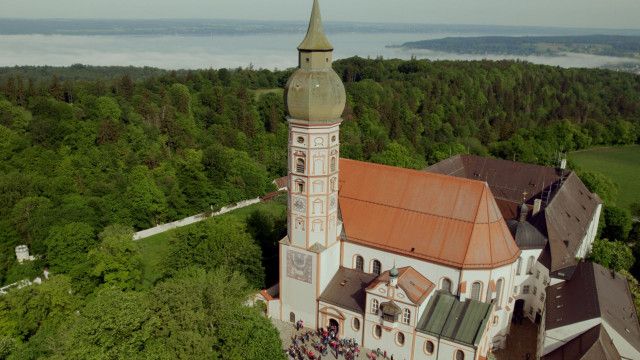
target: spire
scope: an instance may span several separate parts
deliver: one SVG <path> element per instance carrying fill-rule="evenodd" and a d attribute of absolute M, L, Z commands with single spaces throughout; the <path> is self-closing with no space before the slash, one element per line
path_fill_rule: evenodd
<path fill-rule="evenodd" d="M 322 23 L 319 4 L 319 0 L 314 0 L 310 21 L 306 36 L 300 45 L 298 46 L 298 50 L 303 51 L 333 51 L 333 47 L 325 35 Z"/>

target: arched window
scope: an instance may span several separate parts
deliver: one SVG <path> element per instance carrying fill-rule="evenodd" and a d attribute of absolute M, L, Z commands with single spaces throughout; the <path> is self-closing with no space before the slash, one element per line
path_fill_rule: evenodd
<path fill-rule="evenodd" d="M 472 284 L 471 293 L 471 299 L 475 300 L 480 301 L 480 296 L 482 288 L 482 283 L 478 281 L 477 281 Z"/>
<path fill-rule="evenodd" d="M 377 314 L 379 309 L 379 303 L 377 299 L 372 299 L 371 304 L 371 313 L 373 314 Z"/>
<path fill-rule="evenodd" d="M 533 274 L 533 267 L 535 259 L 532 255 L 531 257 L 529 257 L 527 265 L 527 274 Z"/>
<path fill-rule="evenodd" d="M 376 339 L 380 339 L 382 334 L 382 329 L 380 325 L 375 325 L 374 330 L 374 336 Z"/>
<path fill-rule="evenodd" d="M 354 330 L 358 331 L 360 328 L 360 320 L 357 318 L 353 318 L 352 327 L 353 325 Z"/>
<path fill-rule="evenodd" d="M 304 174 L 305 172 L 305 160 L 301 158 L 298 158 L 296 161 L 296 171 L 299 173 Z"/>
<path fill-rule="evenodd" d="M 451 280 L 447 278 L 443 278 L 441 282 L 441 284 L 440 289 L 449 293 L 451 293 L 452 284 Z"/>
<path fill-rule="evenodd" d="M 295 314 L 292 312 L 290 312 L 290 321 L 291 323 L 295 323 L 296 319 L 295 321 Z"/>
<path fill-rule="evenodd" d="M 516 275 L 520 275 L 521 273 L 522 261 L 522 257 L 518 258 L 518 259 L 516 271 Z"/>
<path fill-rule="evenodd" d="M 305 189 L 305 185 L 304 181 L 300 180 L 296 180 L 296 184 L 297 190 L 299 193 L 304 193 Z"/>
<path fill-rule="evenodd" d="M 425 343 L 425 347 L 424 349 L 426 353 L 430 355 L 433 354 L 434 350 L 435 350 L 435 346 L 433 342 L 431 341 L 426 341 Z"/>
<path fill-rule="evenodd" d="M 376 275 L 380 275 L 381 273 L 381 262 L 377 260 L 373 260 L 372 267 L 372 273 Z"/>
<path fill-rule="evenodd" d="M 411 316 L 411 312 L 410 310 L 405 308 L 403 311 L 403 315 L 402 320 L 403 323 L 408 325 L 409 323 L 410 325 Z"/>
<path fill-rule="evenodd" d="M 315 199 L 313 203 L 313 214 L 322 214 L 324 211 L 324 209 L 322 200 L 319 199 Z"/>
<path fill-rule="evenodd" d="M 455 356 L 455 360 L 463 360 L 465 359 L 465 355 L 463 351 L 461 350 L 456 350 Z"/>
<path fill-rule="evenodd" d="M 337 165 L 336 167 L 337 160 L 336 162 L 336 157 L 331 157 L 330 164 L 330 166 L 331 172 L 335 172 Z"/>
<path fill-rule="evenodd" d="M 503 296 L 504 280 L 504 279 L 500 278 L 496 283 L 496 297 L 497 307 L 500 308 L 502 303 Z"/>
<path fill-rule="evenodd" d="M 358 255 L 357 255 L 355 259 L 355 269 L 360 271 L 364 271 L 364 260 L 362 256 Z"/>
<path fill-rule="evenodd" d="M 396 341 L 398 345 L 403 346 L 405 342 L 405 337 L 403 333 L 402 332 L 398 332 L 396 335 Z"/>

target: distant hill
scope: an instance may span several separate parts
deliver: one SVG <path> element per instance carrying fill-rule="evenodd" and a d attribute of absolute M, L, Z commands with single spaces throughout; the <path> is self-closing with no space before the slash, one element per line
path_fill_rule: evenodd
<path fill-rule="evenodd" d="M 452 53 L 475 54 L 526 55 L 560 55 L 567 52 L 620 57 L 640 58 L 640 36 L 604 35 L 580 35 L 578 36 L 526 36 L 522 37 L 506 36 L 458 37 L 449 37 L 441 39 L 408 42 L 402 45 L 403 48 L 414 49 L 426 49 Z"/>

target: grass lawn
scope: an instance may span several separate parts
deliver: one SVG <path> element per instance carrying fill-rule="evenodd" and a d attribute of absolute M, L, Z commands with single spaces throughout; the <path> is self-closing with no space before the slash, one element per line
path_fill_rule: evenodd
<path fill-rule="evenodd" d="M 144 263 L 144 286 L 152 286 L 161 276 L 162 262 L 168 251 L 168 243 L 170 238 L 176 229 L 169 231 L 143 239 L 137 242 L 140 244 Z M 222 215 L 216 218 L 223 219 L 233 217 L 245 220 L 254 210 L 261 209 L 274 213 L 285 211 L 286 207 L 286 195 L 281 195 L 270 201 L 256 204 Z M 184 227 L 194 226 L 198 223 Z M 208 219 L 202 221 L 209 221 Z"/>
<path fill-rule="evenodd" d="M 627 207 L 634 202 L 640 202 L 640 145 L 630 145 L 632 146 L 610 147 L 604 147 L 575 152 L 569 154 L 569 159 L 585 170 L 596 171 L 602 173 L 607 176 L 618 185 L 619 189 L 617 203 L 621 207 Z"/>

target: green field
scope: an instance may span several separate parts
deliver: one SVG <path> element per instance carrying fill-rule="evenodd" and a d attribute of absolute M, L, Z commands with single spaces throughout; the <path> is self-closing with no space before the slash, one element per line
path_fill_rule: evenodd
<path fill-rule="evenodd" d="M 144 263 L 144 286 L 152 286 L 162 275 L 162 262 L 168 251 L 168 244 L 169 240 L 176 229 L 143 239 L 138 242 L 140 245 Z M 260 209 L 275 213 L 281 212 L 286 210 L 286 196 L 280 195 L 271 201 L 260 203 L 240 209 L 218 217 L 216 219 L 223 219 L 233 217 L 244 220 L 255 210 Z M 197 225 L 197 223 L 185 227 L 193 226 Z"/>
<path fill-rule="evenodd" d="M 592 171 L 596 171 L 604 174 L 617 184 L 619 188 L 618 194 L 617 205 L 621 207 L 628 207 L 631 203 L 640 202 L 640 145 L 634 145 L 630 146 L 594 148 L 569 154 L 569 159 L 576 163 L 581 169 Z"/>

